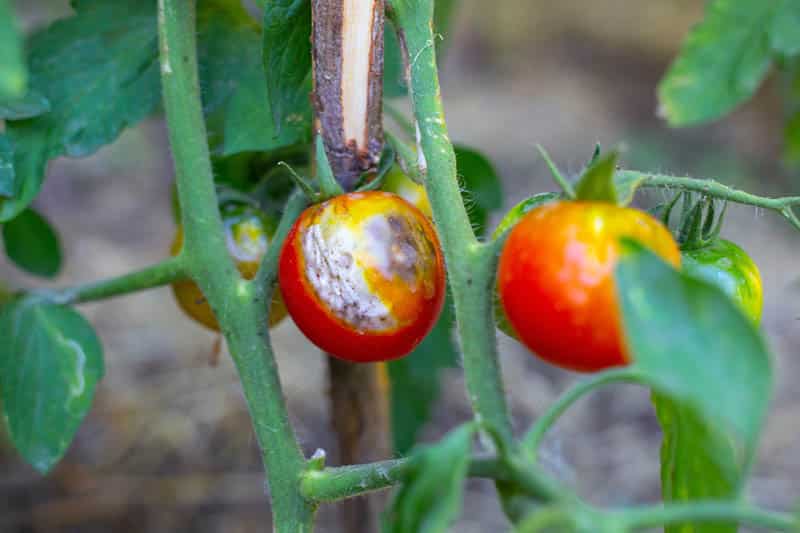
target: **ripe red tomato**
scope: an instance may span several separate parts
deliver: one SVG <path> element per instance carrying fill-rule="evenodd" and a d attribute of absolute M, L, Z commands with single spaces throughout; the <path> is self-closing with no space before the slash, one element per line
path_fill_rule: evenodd
<path fill-rule="evenodd" d="M 665 226 L 648 214 L 638 210 L 605 203 L 576 201 L 546 204 L 531 211 L 512 230 L 501 254 L 498 273 L 498 288 L 502 304 L 508 318 L 521 341 L 538 356 L 558 366 L 579 371 L 594 371 L 626 364 L 629 360 L 624 341 L 613 273 L 618 258 L 620 237 L 629 237 L 638 241 L 675 266 L 680 265 L 680 252 L 672 236 Z"/>
<path fill-rule="evenodd" d="M 375 191 L 342 195 L 310 207 L 301 214 L 288 235 L 281 253 L 279 265 L 280 287 L 289 313 L 302 332 L 318 347 L 339 358 L 355 362 L 368 362 L 390 360 L 406 355 L 421 341 L 433 326 L 442 308 L 445 292 L 445 269 L 438 239 L 429 220 L 415 207 L 395 194 Z"/>
<path fill-rule="evenodd" d="M 268 247 L 274 232 L 274 225 L 252 209 L 240 209 L 226 210 L 223 214 L 226 242 L 229 253 L 234 260 L 239 271 L 244 279 L 254 279 L 262 258 Z M 185 313 L 199 323 L 212 330 L 219 331 L 217 319 L 199 287 L 192 280 L 182 280 L 172 284 L 172 290 L 178 304 Z M 275 291 L 269 317 L 270 327 L 279 323 L 287 314 L 279 292 Z M 171 249 L 172 255 L 176 255 L 181 249 L 183 242 L 183 229 L 179 225 Z"/>

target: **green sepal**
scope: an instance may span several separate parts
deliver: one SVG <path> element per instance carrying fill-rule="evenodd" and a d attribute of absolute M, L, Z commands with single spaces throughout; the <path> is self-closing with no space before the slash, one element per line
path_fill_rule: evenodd
<path fill-rule="evenodd" d="M 618 204 L 618 196 L 614 179 L 618 157 L 618 151 L 612 151 L 607 154 L 599 158 L 587 167 L 578 182 L 575 188 L 576 196 L 576 200 L 586 201 L 609 202 L 607 203 Z"/>

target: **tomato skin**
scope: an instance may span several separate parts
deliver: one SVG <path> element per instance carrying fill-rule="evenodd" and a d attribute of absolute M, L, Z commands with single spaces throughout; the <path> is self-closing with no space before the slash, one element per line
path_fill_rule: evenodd
<path fill-rule="evenodd" d="M 682 251 L 683 272 L 708 282 L 718 287 L 736 303 L 754 324 L 758 325 L 761 319 L 763 300 L 762 283 L 759 269 L 755 263 L 744 250 L 734 243 L 723 239 L 715 239 L 711 244 L 700 248 Z"/>
<path fill-rule="evenodd" d="M 243 278 L 249 280 L 254 278 L 259 268 L 262 256 L 266 251 L 274 231 L 257 213 L 247 210 L 222 213 L 227 248 Z M 191 318 L 212 331 L 219 332 L 219 324 L 211 308 L 199 287 L 192 280 L 182 280 L 172 284 L 173 294 L 180 308 Z M 269 325 L 274 326 L 281 322 L 287 314 L 280 292 L 275 290 L 269 316 Z M 173 257 L 179 253 L 183 244 L 183 234 L 182 227 L 178 226 L 171 250 Z"/>
<path fill-rule="evenodd" d="M 370 362 L 392 360 L 406 355 L 421 341 L 434 325 L 441 311 L 445 294 L 445 269 L 438 239 L 431 223 L 418 209 L 397 195 L 379 191 L 345 194 L 306 209 L 292 227 L 283 246 L 279 262 L 279 282 L 287 309 L 300 330 L 318 347 L 336 357 L 353 362 Z"/>
<path fill-rule="evenodd" d="M 635 239 L 676 267 L 680 265 L 680 252 L 672 236 L 666 227 L 648 214 L 635 209 L 597 202 L 565 201 L 543 205 L 526 214 L 510 233 L 501 254 L 498 271 L 498 289 L 502 305 L 511 324 L 521 340 L 531 351 L 552 364 L 572 370 L 587 372 L 628 364 L 629 358 L 625 345 L 614 279 L 614 269 L 619 255 L 620 239 L 626 237 Z"/>

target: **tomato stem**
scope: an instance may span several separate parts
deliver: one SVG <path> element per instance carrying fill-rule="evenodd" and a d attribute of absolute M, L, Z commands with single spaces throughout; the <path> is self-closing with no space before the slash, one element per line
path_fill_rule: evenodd
<path fill-rule="evenodd" d="M 290 423 L 269 338 L 267 323 L 268 305 L 263 297 L 268 289 L 258 289 L 241 278 L 226 248 L 209 155 L 198 80 L 195 17 L 196 0 L 158 0 L 158 22 L 163 96 L 171 147 L 173 152 L 184 233 L 184 254 L 188 274 L 200 287 L 215 313 L 238 370 L 269 480 L 273 505 L 275 532 L 311 532 L 315 508 L 299 493 L 299 477 L 306 464 Z M 274 280 L 278 253 L 268 253 L 259 275 L 258 280 Z M 280 225 L 281 231 L 273 240 L 271 250 L 279 250 L 287 227 L 297 212 L 288 208 Z"/>
<path fill-rule="evenodd" d="M 696 501 L 698 502 L 674 503 L 621 510 L 608 514 L 621 524 L 624 531 L 635 531 L 673 524 L 680 524 L 710 522 L 737 522 L 776 531 L 795 531 L 800 524 L 800 520 L 788 514 L 760 509 L 738 502 Z"/>

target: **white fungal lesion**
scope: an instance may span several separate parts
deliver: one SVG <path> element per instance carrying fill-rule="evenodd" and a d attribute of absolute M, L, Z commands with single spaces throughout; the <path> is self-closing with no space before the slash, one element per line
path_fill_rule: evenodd
<path fill-rule="evenodd" d="M 302 245 L 305 259 L 306 277 L 316 292 L 318 297 L 334 315 L 360 330 L 379 331 L 397 327 L 396 320 L 384 303 L 372 293 L 366 281 L 364 269 L 356 257 L 359 253 L 358 238 L 349 228 L 341 227 L 324 228 L 318 223 L 307 228 L 302 238 Z"/>

